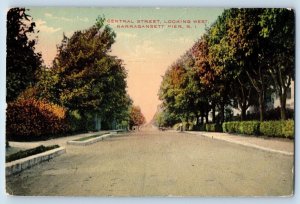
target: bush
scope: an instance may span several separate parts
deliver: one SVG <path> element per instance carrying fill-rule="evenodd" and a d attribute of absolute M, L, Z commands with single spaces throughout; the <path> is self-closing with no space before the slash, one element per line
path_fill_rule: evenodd
<path fill-rule="evenodd" d="M 261 134 L 266 136 L 281 137 L 294 138 L 294 121 L 292 120 L 287 120 L 285 121 L 269 121 L 261 122 L 260 127 L 260 132 Z"/>
<path fill-rule="evenodd" d="M 239 128 L 239 122 L 224 122 L 222 125 L 223 132 L 233 133 L 237 133 Z"/>
<path fill-rule="evenodd" d="M 195 129 L 193 128 L 194 124 L 190 122 L 181 122 L 183 123 L 178 123 L 173 126 L 173 129 L 177 130 L 181 130 L 180 129 L 181 124 L 183 126 L 183 130 L 185 131 L 189 131 Z"/>
<path fill-rule="evenodd" d="M 238 122 L 240 121 L 236 121 L 234 122 L 224 122 L 222 125 L 223 132 L 234 133 L 244 134 L 253 135 L 258 135 L 259 133 L 259 121 L 246 121 Z"/>
<path fill-rule="evenodd" d="M 24 150 L 20 151 L 16 153 L 12 154 L 8 156 L 6 156 L 6 162 L 10 162 L 13 161 L 27 157 L 44 152 L 50 150 L 54 149 L 59 147 L 59 145 L 45 146 L 42 145 L 35 148 L 26 150 Z"/>
<path fill-rule="evenodd" d="M 222 126 L 219 124 L 206 124 L 205 127 L 206 131 L 211 132 L 222 132 Z"/>
<path fill-rule="evenodd" d="M 60 135 L 69 131 L 69 126 L 67 122 L 65 109 L 57 105 L 55 105 L 45 101 L 41 101 L 34 99 L 26 99 L 24 100 L 19 100 L 15 102 L 8 103 L 6 115 L 6 135 L 8 140 L 23 141 L 29 141 L 34 140 L 47 139 L 51 136 L 55 136 Z"/>
<path fill-rule="evenodd" d="M 294 126 L 295 128 L 294 120 L 285 120 L 287 121 L 282 121 L 282 132 L 283 136 L 284 136 L 288 138 L 294 138 L 295 133 L 294 132 Z"/>
<path fill-rule="evenodd" d="M 279 121 L 266 121 L 262 122 L 256 121 L 245 121 L 237 122 L 239 121 L 231 122 L 224 122 L 222 125 L 223 132 L 234 133 L 244 134 L 251 135 L 263 135 L 268 136 L 279 137 L 294 138 L 294 120 L 289 120 L 283 121 L 277 120 Z"/>
<path fill-rule="evenodd" d="M 239 123 L 239 128 L 238 133 L 242 134 L 253 135 L 258 135 L 259 133 L 259 129 L 260 125 L 259 121 L 244 121 Z"/>
<path fill-rule="evenodd" d="M 260 127 L 260 134 L 262 135 L 271 136 L 280 137 L 284 136 L 282 134 L 282 126 L 281 121 L 263 121 L 265 122 L 261 122 Z"/>

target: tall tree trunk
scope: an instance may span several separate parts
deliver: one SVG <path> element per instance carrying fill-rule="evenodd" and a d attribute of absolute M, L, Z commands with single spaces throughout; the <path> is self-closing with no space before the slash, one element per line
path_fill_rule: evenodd
<path fill-rule="evenodd" d="M 286 120 L 286 94 L 281 94 L 280 98 L 280 102 L 281 106 L 280 105 L 281 120 Z"/>
<path fill-rule="evenodd" d="M 206 123 L 209 123 L 209 119 L 208 118 L 209 113 L 207 112 L 206 111 L 205 120 L 206 118 Z"/>
<path fill-rule="evenodd" d="M 224 118 L 225 113 L 225 109 L 224 111 L 225 107 L 225 106 L 223 102 L 221 102 L 220 108 L 220 112 L 221 116 L 220 114 L 221 119 L 220 117 L 221 122 L 220 120 L 221 124 L 225 121 L 224 120 L 225 116 Z"/>
<path fill-rule="evenodd" d="M 214 103 L 212 106 L 212 122 L 215 123 L 216 123 L 216 111 Z"/>
<path fill-rule="evenodd" d="M 187 113 L 186 117 L 185 121 L 186 120 L 185 132 L 186 131 L 190 130 L 189 129 L 189 113 Z"/>
<path fill-rule="evenodd" d="M 262 91 L 258 93 L 259 97 L 259 107 L 260 117 L 260 121 L 263 121 L 264 119 L 265 106 L 264 105 L 264 91 Z"/>
<path fill-rule="evenodd" d="M 196 119 L 196 125 L 199 125 L 199 115 L 195 113 Z"/>
<path fill-rule="evenodd" d="M 246 115 L 247 107 L 245 104 L 242 104 L 241 109 L 241 121 L 244 121 L 246 119 Z"/>
<path fill-rule="evenodd" d="M 258 94 L 259 98 L 259 105 L 260 117 L 260 121 L 263 121 L 264 119 L 265 106 L 264 102 L 265 96 L 265 85 L 263 81 L 263 77 L 261 71 L 261 67 L 259 67 L 259 75 L 258 73 L 259 80 L 254 80 L 251 76 L 247 70 L 246 72 L 254 88 Z"/>

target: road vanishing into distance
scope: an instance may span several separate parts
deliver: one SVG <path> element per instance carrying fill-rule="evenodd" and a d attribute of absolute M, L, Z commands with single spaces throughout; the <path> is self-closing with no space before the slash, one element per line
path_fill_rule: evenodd
<path fill-rule="evenodd" d="M 56 195 L 79 196 L 249 196 L 253 195 L 258 196 L 291 195 L 293 191 L 293 171 L 294 157 L 260 150 L 197 135 L 167 131 L 160 131 L 150 128 L 145 128 L 140 131 L 117 135 L 106 140 L 87 146 L 78 146 L 66 145 L 67 153 L 13 176 L 8 177 L 6 181 L 7 187 L 7 193 L 17 195 Z"/>

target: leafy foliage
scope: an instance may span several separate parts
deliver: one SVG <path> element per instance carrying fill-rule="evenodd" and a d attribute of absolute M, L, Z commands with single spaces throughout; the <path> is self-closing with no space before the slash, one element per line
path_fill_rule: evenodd
<path fill-rule="evenodd" d="M 98 18 L 94 26 L 82 31 L 77 31 L 69 38 L 64 35 L 60 46 L 58 46 L 58 53 L 53 62 L 53 67 L 49 68 L 44 68 L 40 74 L 40 80 L 37 86 L 40 98 L 45 98 L 50 101 L 65 107 L 70 111 L 77 111 L 81 118 L 93 120 L 94 116 L 100 118 L 104 124 L 109 124 L 124 121 L 129 117 L 128 108 L 132 102 L 126 92 L 127 83 L 126 82 L 127 73 L 121 60 L 114 56 L 109 55 L 111 47 L 115 40 L 116 35 L 110 27 L 104 24 L 105 18 Z M 86 129 L 89 128 L 87 123 Z"/>
<path fill-rule="evenodd" d="M 140 107 L 136 106 L 133 105 L 131 108 L 130 113 L 129 126 L 131 130 L 133 126 L 139 126 L 145 123 L 145 118 L 141 111 Z"/>
<path fill-rule="evenodd" d="M 286 120 L 282 121 L 264 121 L 263 122 L 257 121 L 248 121 L 236 122 L 238 121 L 232 122 L 226 122 L 222 124 L 223 132 L 235 133 L 251 135 L 261 135 L 275 137 L 281 137 L 294 138 L 294 120 Z"/>
<path fill-rule="evenodd" d="M 249 119 L 246 113 L 250 105 L 258 108 L 260 121 L 269 118 L 266 114 L 266 96 L 270 95 L 276 91 L 280 98 L 281 119 L 285 120 L 289 117 L 285 108 L 287 91 L 294 76 L 294 68 L 295 48 L 294 35 L 295 31 L 294 12 L 287 9 L 245 9 L 227 9 L 218 18 L 194 44 L 191 48 L 170 66 L 163 77 L 159 92 L 159 96 L 162 101 L 163 111 L 179 116 L 181 120 L 187 122 L 191 120 L 196 122 L 196 126 L 204 124 L 204 117 L 209 124 L 208 115 L 211 113 L 213 123 L 221 123 L 232 119 L 228 111 L 233 107 L 241 109 L 241 120 Z M 250 133 L 255 132 L 256 125 L 249 122 L 241 126 L 240 132 Z M 229 127 L 235 131 L 235 125 Z"/>
<path fill-rule="evenodd" d="M 277 137 L 281 137 L 294 138 L 294 121 L 292 120 L 288 120 L 284 121 L 267 121 L 261 122 L 259 132 L 263 135 Z"/>
<path fill-rule="evenodd" d="M 41 65 L 41 55 L 35 52 L 36 39 L 30 39 L 28 35 L 35 33 L 35 24 L 32 20 L 30 16 L 25 12 L 28 11 L 24 8 L 11 8 L 7 14 L 7 36 L 6 40 L 7 44 L 7 53 L 6 62 L 7 66 L 6 71 L 6 85 L 7 91 L 6 100 L 10 102 L 16 99 L 21 92 L 26 89 L 27 86 L 32 85 L 36 82 L 36 72 Z"/>
<path fill-rule="evenodd" d="M 66 110 L 59 106 L 45 101 L 41 101 L 33 99 L 28 99 L 26 100 L 19 100 L 15 102 L 8 103 L 6 117 L 7 117 L 6 126 L 6 132 L 7 140 L 25 141 L 46 139 L 53 136 L 65 133 L 69 131 L 69 126 L 66 119 Z"/>

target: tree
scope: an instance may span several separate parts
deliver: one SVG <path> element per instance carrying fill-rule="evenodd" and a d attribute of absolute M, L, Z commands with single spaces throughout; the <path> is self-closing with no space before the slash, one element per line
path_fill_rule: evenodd
<path fill-rule="evenodd" d="M 180 118 L 178 118 L 175 114 L 171 113 L 166 109 L 162 107 L 162 108 L 155 113 L 154 118 L 154 125 L 155 125 L 159 127 L 170 127 L 177 123 L 181 122 Z"/>
<path fill-rule="evenodd" d="M 286 119 L 286 105 L 287 91 L 290 86 L 292 78 L 294 78 L 295 64 L 295 19 L 294 12 L 290 10 L 286 9 L 265 9 L 260 16 L 259 24 L 261 27 L 260 34 L 267 42 L 264 48 L 264 54 L 267 61 L 268 72 L 269 72 L 273 80 L 273 84 L 278 95 L 280 99 L 281 119 L 284 120 Z"/>
<path fill-rule="evenodd" d="M 6 84 L 7 90 L 6 100 L 9 102 L 15 100 L 21 92 L 25 90 L 29 86 L 35 84 L 36 80 L 36 72 L 41 65 L 41 54 L 35 52 L 36 39 L 30 39 L 29 34 L 35 33 L 35 24 L 30 16 L 26 13 L 27 9 L 23 8 L 13 8 L 8 11 L 7 16 L 7 54 L 6 58 L 7 68 L 7 72 L 6 76 L 7 80 Z"/>
<path fill-rule="evenodd" d="M 113 129 L 116 125 L 116 121 L 121 121 L 124 114 L 128 109 L 130 102 L 127 97 L 126 90 L 127 85 L 126 81 L 127 73 L 121 60 L 114 56 L 109 55 L 111 46 L 115 41 L 115 34 L 109 26 L 104 25 L 105 18 L 98 18 L 95 24 L 86 30 L 81 31 L 77 31 L 69 38 L 64 36 L 61 44 L 58 48 L 58 53 L 53 62 L 53 66 L 49 69 L 45 69 L 41 75 L 41 80 L 39 84 L 39 89 L 42 96 L 71 110 L 77 110 L 83 116 L 88 114 L 94 116 L 97 129 L 102 128 L 97 124 L 104 121 Z"/>
<path fill-rule="evenodd" d="M 201 123 L 203 123 L 203 117 L 206 116 L 206 123 L 208 123 L 208 114 L 212 108 L 212 121 L 215 122 L 215 109 L 217 102 L 217 94 L 218 96 L 217 84 L 215 83 L 216 75 L 214 69 L 210 66 L 209 57 L 209 53 L 208 36 L 206 32 L 199 40 L 195 42 L 191 49 L 192 55 L 195 62 L 194 65 L 194 69 L 197 75 L 194 81 L 197 83 L 198 99 L 199 101 L 198 108 L 201 114 Z M 198 124 L 198 121 L 195 122 Z"/>
<path fill-rule="evenodd" d="M 219 119 L 221 123 L 225 120 L 225 107 L 231 104 L 230 95 L 230 86 L 233 80 L 233 66 L 231 66 L 232 57 L 227 55 L 230 47 L 226 41 L 227 36 L 226 35 L 227 30 L 226 21 L 230 14 L 228 10 L 225 10 L 221 16 L 219 16 L 215 23 L 209 28 L 207 32 L 207 37 L 208 51 L 208 60 L 210 68 L 209 72 L 211 76 L 208 81 L 212 91 L 213 105 L 214 106 L 218 107 L 219 115 Z"/>
<path fill-rule="evenodd" d="M 266 55 L 264 55 L 264 49 L 266 45 L 266 39 L 263 39 L 260 33 L 261 29 L 259 25 L 260 16 L 264 9 L 230 9 L 230 17 L 226 22 L 227 28 L 227 36 L 226 40 L 230 49 L 228 53 L 230 57 L 236 60 L 238 66 L 248 77 L 253 87 L 256 91 L 258 96 L 258 100 L 260 115 L 260 121 L 264 121 L 265 103 L 265 97 L 267 89 L 270 85 L 270 82 L 267 71 L 268 72 Z"/>
<path fill-rule="evenodd" d="M 144 115 L 143 115 L 139 106 L 135 106 L 133 105 L 130 110 L 130 116 L 129 125 L 131 130 L 133 126 L 140 126 L 146 122 L 145 119 Z"/>

